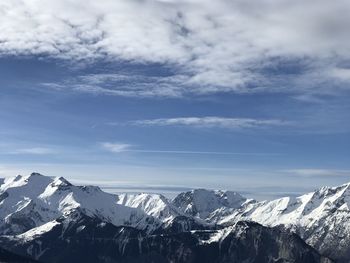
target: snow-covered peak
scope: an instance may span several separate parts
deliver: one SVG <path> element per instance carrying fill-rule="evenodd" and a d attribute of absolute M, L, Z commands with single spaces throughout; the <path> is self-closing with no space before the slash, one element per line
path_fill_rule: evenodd
<path fill-rule="evenodd" d="M 239 208 L 247 199 L 235 192 L 229 191 L 200 189 L 196 189 L 191 191 L 179 194 L 173 201 L 173 204 L 181 211 L 187 214 L 205 219 L 212 213 L 216 210 L 224 207 L 227 208 Z"/>
<path fill-rule="evenodd" d="M 320 198 L 331 198 L 336 199 L 342 197 L 349 196 L 350 194 L 350 183 L 349 183 L 334 187 L 323 187 L 316 191 L 315 190 L 314 196 Z"/>
<path fill-rule="evenodd" d="M 133 224 L 137 225 L 145 218 L 146 214 L 142 210 L 121 205 L 117 203 L 118 199 L 116 195 L 104 192 L 98 186 L 77 186 L 73 185 L 63 178 L 56 178 L 52 183 L 48 185 L 44 192 L 38 197 L 41 200 L 52 210 L 59 213 L 59 215 L 66 215 L 71 214 L 72 210 L 79 209 L 89 216 L 93 217 L 97 217 L 102 220 L 116 225 Z"/>
<path fill-rule="evenodd" d="M 118 199 L 116 195 L 104 192 L 98 186 L 75 186 L 62 177 L 53 178 L 44 176 L 36 173 L 26 176 L 18 176 L 6 179 L 0 190 L 0 233 L 4 233 L 19 234 L 31 228 L 40 226 L 61 216 L 67 216 L 78 209 L 88 216 L 98 218 L 103 221 L 111 223 L 115 225 L 131 225 L 143 229 L 150 229 L 149 222 L 153 222 L 153 227 L 158 227 L 161 223 L 159 220 L 154 218 L 150 219 L 148 215 L 140 209 L 118 204 Z"/>
<path fill-rule="evenodd" d="M 37 192 L 44 188 L 50 183 L 54 180 L 50 177 L 44 176 L 38 173 L 33 173 L 27 176 L 18 175 L 14 177 L 6 178 L 0 188 L 0 192 L 6 191 L 11 188 L 20 188 L 22 192 L 25 189 L 35 195 Z"/>
<path fill-rule="evenodd" d="M 72 185 L 69 181 L 62 177 L 56 177 L 51 184 L 54 187 L 61 187 L 72 186 Z"/>
<path fill-rule="evenodd" d="M 233 211 L 229 214 L 222 214 L 222 217 L 219 223 L 233 222 L 239 219 L 248 220 L 252 220 L 270 226 L 283 225 L 292 227 L 296 225 L 309 226 L 315 224 L 320 220 L 325 217 L 333 216 L 337 213 L 345 214 L 344 212 L 349 213 L 350 209 L 350 184 L 346 184 L 336 187 L 323 187 L 313 192 L 308 193 L 298 197 L 285 197 L 269 201 L 256 202 L 243 206 L 237 210 Z"/>
<path fill-rule="evenodd" d="M 174 205 L 164 196 L 160 194 L 155 194 L 142 193 L 138 194 L 122 194 L 118 195 L 118 204 L 125 205 L 125 206 L 137 208 L 142 210 L 149 215 L 157 218 L 164 222 L 170 221 L 177 216 L 182 215 Z"/>

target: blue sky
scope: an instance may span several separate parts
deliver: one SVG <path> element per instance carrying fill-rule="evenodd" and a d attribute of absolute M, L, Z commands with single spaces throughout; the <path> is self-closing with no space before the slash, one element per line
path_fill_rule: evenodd
<path fill-rule="evenodd" d="M 311 2 L 290 4 L 287 0 L 277 4 L 261 0 L 256 8 L 239 1 L 213 3 L 209 1 L 133 1 L 129 3 L 104 0 L 99 4 L 88 2 L 80 11 L 78 2 L 74 5 L 69 1 L 54 1 L 49 5 L 42 1 L 27 1 L 20 7 L 10 3 L 0 5 L 2 13 L 0 32 L 0 175 L 5 176 L 35 171 L 54 176 L 63 176 L 76 182 L 98 184 L 115 189 L 157 189 L 164 192 L 195 187 L 218 188 L 236 190 L 261 198 L 304 192 L 323 185 L 336 185 L 350 181 L 350 89 L 350 56 L 343 43 L 349 43 L 346 17 L 338 18 L 339 11 L 350 8 L 346 2 L 337 1 L 331 6 L 323 0 L 316 10 Z M 55 10 L 67 11 L 60 15 L 55 15 Z"/>

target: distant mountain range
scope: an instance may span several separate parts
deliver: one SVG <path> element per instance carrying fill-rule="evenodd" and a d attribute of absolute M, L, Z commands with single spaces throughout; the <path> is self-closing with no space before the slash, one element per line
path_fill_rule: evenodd
<path fill-rule="evenodd" d="M 246 198 L 232 191 L 217 191 L 198 189 L 183 193 L 170 200 L 159 194 L 124 194 L 116 195 L 104 192 L 96 186 L 75 186 L 63 178 L 52 178 L 35 173 L 28 176 L 17 176 L 0 181 L 0 246 L 7 252 L 18 256 L 23 261 L 2 261 L 0 252 L 0 262 L 79 262 L 215 262 L 219 263 L 230 262 L 311 262 L 350 262 L 350 184 L 332 188 L 324 187 L 314 192 L 295 198 L 288 197 L 262 202 Z"/>

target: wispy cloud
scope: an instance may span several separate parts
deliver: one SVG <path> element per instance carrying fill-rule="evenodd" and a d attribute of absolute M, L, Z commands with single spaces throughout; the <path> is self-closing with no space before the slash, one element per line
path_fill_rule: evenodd
<path fill-rule="evenodd" d="M 25 148 L 17 149 L 11 152 L 13 154 L 26 154 L 41 155 L 52 154 L 57 153 L 57 150 L 51 148 L 39 147 L 35 147 L 31 148 Z"/>
<path fill-rule="evenodd" d="M 108 74 L 92 74 L 79 76 L 75 78 L 67 79 L 60 83 L 42 83 L 41 86 L 55 90 L 65 90 L 63 91 L 72 90 L 70 91 L 89 93 L 99 95 L 124 96 L 125 97 L 181 97 L 186 93 L 192 93 L 191 89 L 185 92 L 185 88 L 188 83 L 189 77 L 184 75 L 164 76 L 149 76 L 138 73 L 110 73 Z"/>
<path fill-rule="evenodd" d="M 102 148 L 110 152 L 115 153 L 131 152 L 132 153 L 150 153 L 159 154 L 157 153 L 166 154 L 172 154 L 199 155 L 247 155 L 258 156 L 277 155 L 281 155 L 278 153 L 270 153 L 260 152 L 262 153 L 256 152 L 235 152 L 213 151 L 206 151 L 184 150 L 166 150 L 144 149 L 138 149 L 133 146 L 133 145 L 121 143 L 108 142 L 104 142 L 102 143 L 101 144 Z"/>
<path fill-rule="evenodd" d="M 189 92 L 199 94 L 222 92 L 286 91 L 320 93 L 347 86 L 337 82 L 333 79 L 349 82 L 347 66 L 341 64 L 350 58 L 348 44 L 350 39 L 349 18 L 350 5 L 347 0 L 319 0 L 316 7 L 313 1 L 292 1 L 284 0 L 276 2 L 266 0 L 240 1 L 210 0 L 156 1 L 152 0 L 138 1 L 84 1 L 54 0 L 50 1 L 39 0 L 3 1 L 0 5 L 0 55 L 44 55 L 66 60 L 89 61 L 104 59 L 144 64 L 149 63 L 158 63 L 175 67 L 175 77 L 180 79 L 180 83 L 166 77 L 156 81 L 153 88 L 148 81 L 134 83 L 135 90 L 104 86 L 109 81 L 121 83 L 121 78 L 102 76 L 103 80 L 89 84 L 86 78 L 77 79 L 75 86 L 56 84 L 84 92 L 123 96 L 176 96 Z M 269 74 L 267 69 L 272 69 L 273 74 Z"/>
<path fill-rule="evenodd" d="M 305 177 L 344 177 L 350 177 L 350 170 L 324 169 L 293 169 L 289 170 L 286 170 L 286 172 L 291 174 L 300 176 Z"/>
<path fill-rule="evenodd" d="M 137 149 L 131 150 L 130 148 L 129 152 L 148 153 L 153 153 L 172 154 L 190 154 L 209 155 L 251 155 L 258 156 L 277 155 L 281 155 L 278 153 L 264 153 L 244 152 L 230 152 L 210 151 L 198 151 L 178 150 L 143 150 Z"/>
<path fill-rule="evenodd" d="M 104 149 L 111 152 L 118 153 L 128 151 L 131 147 L 131 145 L 130 144 L 118 143 L 106 142 L 101 143 L 101 145 Z"/>
<path fill-rule="evenodd" d="M 290 125 L 291 122 L 273 119 L 266 119 L 268 120 L 261 119 L 239 118 L 230 118 L 210 116 L 211 117 L 191 117 L 169 118 L 165 118 L 146 120 L 137 120 L 130 123 L 134 125 L 151 126 L 182 126 L 205 127 L 210 128 L 214 127 L 234 129 L 253 128 L 265 127 L 274 126 L 281 126 Z"/>

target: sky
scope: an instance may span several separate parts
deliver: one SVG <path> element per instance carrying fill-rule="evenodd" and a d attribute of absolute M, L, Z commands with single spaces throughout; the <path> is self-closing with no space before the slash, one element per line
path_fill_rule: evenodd
<path fill-rule="evenodd" d="M 244 0 L 127 0 L 76 1 L 66 0 L 14 0 L 0 2 L 0 176 L 4 177 L 36 171 L 49 176 L 62 176 L 78 184 L 98 184 L 111 191 L 157 191 L 169 195 L 193 188 L 202 188 L 235 190 L 259 199 L 303 193 L 324 185 L 339 185 L 350 181 L 350 19 L 350 2 L 343 0 L 298 1 Z"/>

